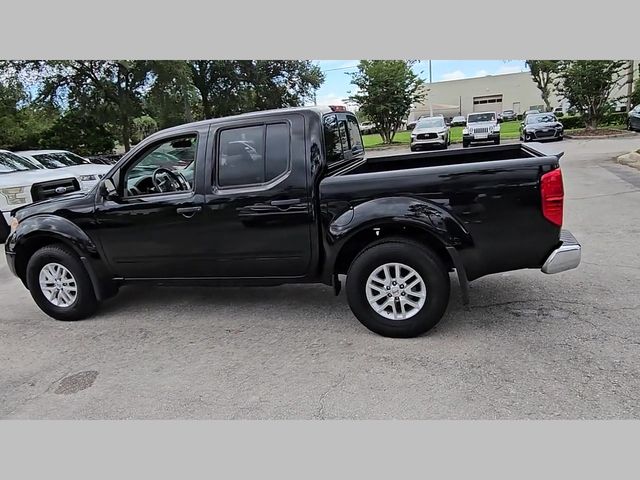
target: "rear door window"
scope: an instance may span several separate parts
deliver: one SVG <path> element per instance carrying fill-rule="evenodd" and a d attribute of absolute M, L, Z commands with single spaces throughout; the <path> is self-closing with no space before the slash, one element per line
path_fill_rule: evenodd
<path fill-rule="evenodd" d="M 290 168 L 290 127 L 288 123 L 275 123 L 271 124 L 225 129 L 219 134 L 218 157 L 218 186 L 223 187 L 236 187 L 265 184 L 285 174 Z"/>

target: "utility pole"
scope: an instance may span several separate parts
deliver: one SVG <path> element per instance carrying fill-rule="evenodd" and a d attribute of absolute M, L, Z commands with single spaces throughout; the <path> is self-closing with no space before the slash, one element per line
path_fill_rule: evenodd
<path fill-rule="evenodd" d="M 628 83 L 627 101 L 626 106 L 626 111 L 629 112 L 632 106 L 631 103 L 631 97 L 633 92 L 634 74 L 634 60 L 629 60 Z"/>
<path fill-rule="evenodd" d="M 432 69 L 431 60 L 429 60 L 429 92 L 431 92 L 432 76 Z M 431 95 L 429 95 L 429 100 L 430 116 L 433 117 L 433 107 L 431 97 Z"/>

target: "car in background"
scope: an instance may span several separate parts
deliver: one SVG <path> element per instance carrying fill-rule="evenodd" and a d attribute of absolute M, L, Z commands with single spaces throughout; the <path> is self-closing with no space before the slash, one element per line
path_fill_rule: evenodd
<path fill-rule="evenodd" d="M 501 113 L 501 117 L 503 121 L 512 121 L 517 120 L 517 114 L 514 110 L 510 109 L 506 110 L 505 110 Z"/>
<path fill-rule="evenodd" d="M 376 128 L 374 123 L 370 122 L 364 122 L 360 124 L 360 130 L 362 135 L 364 135 L 376 133 Z"/>
<path fill-rule="evenodd" d="M 450 144 L 450 129 L 446 124 L 443 116 L 436 116 L 432 117 L 426 117 L 419 119 L 415 127 L 411 133 L 411 137 L 410 148 L 412 152 L 424 147 L 432 146 L 436 146 L 447 149 Z"/>
<path fill-rule="evenodd" d="M 640 103 L 630 110 L 628 114 L 628 120 L 627 125 L 629 130 L 633 131 L 636 130 L 640 131 Z"/>
<path fill-rule="evenodd" d="M 27 205 L 37 201 L 54 197 L 66 193 L 80 190 L 80 185 L 78 179 L 64 170 L 52 170 L 43 168 L 24 158 L 6 150 L 0 150 L 0 209 L 2 213 L 0 220 L 0 243 L 4 242 L 9 232 L 9 225 L 10 213 L 13 209 Z"/>
<path fill-rule="evenodd" d="M 541 113 L 537 114 L 529 114 L 521 124 L 520 129 L 520 140 L 525 142 L 547 140 L 563 140 L 563 124 L 557 120 L 556 116 L 552 113 Z"/>
<path fill-rule="evenodd" d="M 500 143 L 500 126 L 497 120 L 497 116 L 495 112 L 479 112 L 475 113 L 470 113 L 467 117 L 466 126 L 463 130 L 463 148 L 469 147 L 472 143 L 483 142 L 492 142 L 497 145 Z"/>
<path fill-rule="evenodd" d="M 16 154 L 41 167 L 47 169 L 62 169 L 63 173 L 77 177 L 80 183 L 81 190 L 86 191 L 91 190 L 106 173 L 111 170 L 111 165 L 94 164 L 87 159 L 68 151 L 62 150 L 32 150 L 16 152 Z"/>
<path fill-rule="evenodd" d="M 564 111 L 562 107 L 558 107 L 554 108 L 552 113 L 557 117 L 563 117 L 564 115 Z"/>
<path fill-rule="evenodd" d="M 537 114 L 542 113 L 538 110 L 533 109 L 531 110 L 526 110 L 523 115 L 523 120 L 526 120 L 526 117 L 529 115 Z"/>
<path fill-rule="evenodd" d="M 466 118 L 463 116 L 454 116 L 452 119 L 450 124 L 452 127 L 457 126 L 465 126 L 466 124 Z"/>

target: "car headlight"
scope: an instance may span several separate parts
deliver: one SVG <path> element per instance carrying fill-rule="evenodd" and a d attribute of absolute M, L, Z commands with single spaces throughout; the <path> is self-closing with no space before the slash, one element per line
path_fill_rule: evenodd
<path fill-rule="evenodd" d="M 500 132 L 500 127 L 501 126 L 497 125 L 493 127 L 493 132 Z"/>
<path fill-rule="evenodd" d="M 469 129 L 467 128 L 463 128 L 463 134 L 469 134 Z"/>
<path fill-rule="evenodd" d="M 96 175 L 80 175 L 79 177 L 80 181 L 96 181 L 98 180 L 98 176 Z"/>
<path fill-rule="evenodd" d="M 0 188 L 0 193 L 6 198 L 8 205 L 20 205 L 28 203 L 27 192 L 28 187 L 24 186 L 25 187 L 16 187 Z"/>
<path fill-rule="evenodd" d="M 411 138 L 416 138 L 417 136 L 417 134 L 412 133 L 411 136 Z"/>

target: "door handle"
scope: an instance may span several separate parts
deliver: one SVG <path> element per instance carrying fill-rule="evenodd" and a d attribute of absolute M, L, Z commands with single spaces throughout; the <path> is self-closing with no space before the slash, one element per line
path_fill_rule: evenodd
<path fill-rule="evenodd" d="M 176 212 L 186 217 L 186 218 L 190 218 L 202 210 L 202 206 L 194 206 L 192 207 L 181 207 L 176 209 Z"/>
<path fill-rule="evenodd" d="M 301 199 L 297 198 L 296 199 L 276 200 L 271 201 L 270 204 L 274 206 L 289 206 L 297 204 L 301 202 Z"/>

